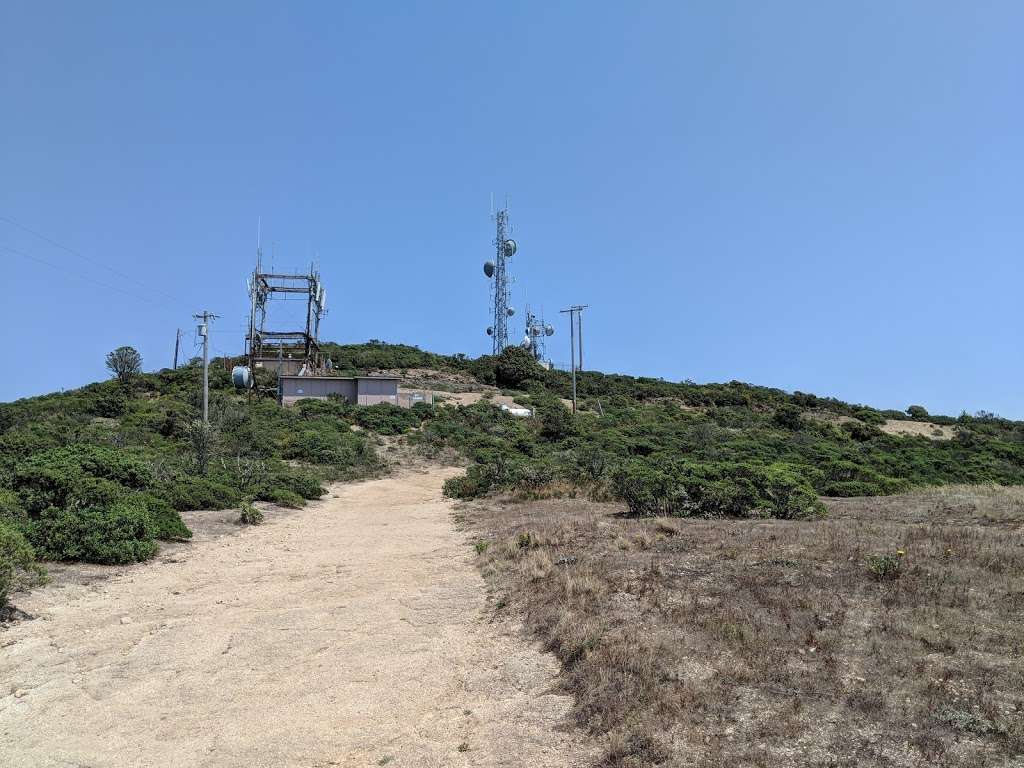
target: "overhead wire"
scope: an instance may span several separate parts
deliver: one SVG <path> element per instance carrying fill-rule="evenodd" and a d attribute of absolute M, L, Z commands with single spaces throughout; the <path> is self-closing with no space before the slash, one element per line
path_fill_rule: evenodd
<path fill-rule="evenodd" d="M 34 229 L 20 223 L 0 213 L 0 220 L 20 229 L 97 267 L 104 269 L 121 278 L 129 281 L 146 290 L 176 302 L 179 300 L 170 294 L 141 282 L 132 276 L 88 256 Z"/>
<path fill-rule="evenodd" d="M 151 301 L 135 292 L 113 285 L 70 271 L 65 267 L 49 261 L 38 256 L 0 243 L 0 249 L 47 266 L 66 276 L 94 284 L 105 289 L 121 293 L 138 300 Z"/>

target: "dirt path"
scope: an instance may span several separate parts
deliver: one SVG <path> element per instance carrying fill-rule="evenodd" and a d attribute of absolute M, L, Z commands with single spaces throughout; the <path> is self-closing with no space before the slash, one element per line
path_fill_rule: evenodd
<path fill-rule="evenodd" d="M 555 730 L 569 700 L 548 692 L 556 667 L 554 660 L 486 621 L 484 584 L 472 564 L 468 544 L 450 523 L 450 504 L 439 495 L 447 470 L 431 471 L 333 488 L 332 495 L 300 512 L 233 535 L 198 540 L 171 557 L 124 570 L 114 578 L 83 585 L 44 588 L 17 602 L 36 618 L 0 632 L 0 766 L 176 766 L 571 766 L 581 764 L 566 733 Z"/>

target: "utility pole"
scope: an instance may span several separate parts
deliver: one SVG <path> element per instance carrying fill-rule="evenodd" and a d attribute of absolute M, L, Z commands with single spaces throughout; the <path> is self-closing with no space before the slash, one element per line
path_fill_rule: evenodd
<path fill-rule="evenodd" d="M 197 320 L 202 320 L 202 324 L 198 328 L 198 333 L 203 339 L 203 422 L 208 425 L 209 423 L 208 407 L 209 395 L 209 383 L 208 370 L 209 358 L 208 354 L 209 346 L 209 322 L 219 316 L 204 310 L 202 314 L 196 314 L 192 316 Z"/>
<path fill-rule="evenodd" d="M 578 332 L 578 356 L 579 360 L 578 365 L 578 370 L 583 371 L 583 345 L 582 322 L 582 311 L 583 307 L 581 307 L 577 314 Z"/>
<path fill-rule="evenodd" d="M 181 335 L 181 330 L 180 328 L 176 330 L 176 340 L 174 356 L 174 360 L 173 369 L 177 370 L 178 366 L 180 345 Z"/>
<path fill-rule="evenodd" d="M 579 368 L 582 369 L 582 327 L 580 318 L 583 309 L 587 308 L 588 305 L 572 305 L 571 307 L 560 311 L 560 313 L 568 313 L 570 322 L 571 363 L 572 383 L 572 393 L 573 413 L 577 413 L 577 349 L 576 334 L 577 322 L 579 322 L 579 330 L 580 336 L 579 345 Z"/>

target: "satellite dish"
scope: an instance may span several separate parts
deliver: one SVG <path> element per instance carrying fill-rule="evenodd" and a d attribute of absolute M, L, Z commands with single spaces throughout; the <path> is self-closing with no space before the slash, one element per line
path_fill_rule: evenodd
<path fill-rule="evenodd" d="M 495 267 L 494 262 L 488 261 L 484 263 L 483 268 L 485 274 L 488 278 L 492 277 L 494 273 Z"/>
<path fill-rule="evenodd" d="M 492 336 L 493 334 L 493 328 L 491 327 L 487 327 L 486 332 L 486 333 L 488 336 Z"/>
<path fill-rule="evenodd" d="M 515 309 L 512 307 L 508 307 L 506 311 L 508 316 L 512 317 L 515 313 Z"/>
<path fill-rule="evenodd" d="M 549 337 L 554 335 L 555 330 L 554 329 L 550 324 L 544 327 L 546 328 L 544 329 L 545 335 Z"/>
<path fill-rule="evenodd" d="M 517 245 L 515 240 L 509 239 L 504 242 L 504 254 L 506 258 L 512 257 L 517 251 Z"/>

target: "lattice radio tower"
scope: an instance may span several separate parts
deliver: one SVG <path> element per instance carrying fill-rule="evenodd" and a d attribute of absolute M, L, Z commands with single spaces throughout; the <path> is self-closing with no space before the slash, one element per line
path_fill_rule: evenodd
<path fill-rule="evenodd" d="M 507 270 L 507 262 L 517 251 L 516 241 L 508 237 L 510 231 L 507 208 L 496 211 L 495 215 L 496 229 L 496 237 L 494 243 L 496 250 L 496 261 L 487 261 L 484 265 L 484 274 L 492 280 L 491 285 L 493 304 L 493 324 L 487 328 L 487 334 L 492 337 L 492 354 L 499 355 L 508 345 L 508 334 L 507 319 L 515 314 L 515 310 L 510 304 L 510 288 L 511 280 Z"/>
<path fill-rule="evenodd" d="M 247 337 L 247 355 L 250 369 L 263 368 L 282 373 L 297 373 L 301 375 L 313 375 L 321 370 L 323 362 L 319 346 L 319 325 L 325 312 L 326 292 L 317 269 L 312 264 L 308 274 L 286 274 L 263 271 L 262 254 L 258 236 L 256 267 L 249 279 L 250 313 Z M 289 294 L 299 294 L 293 300 L 305 301 L 306 305 L 304 328 L 280 328 L 272 329 L 268 327 L 268 305 L 275 294 L 284 294 L 286 300 Z"/>

